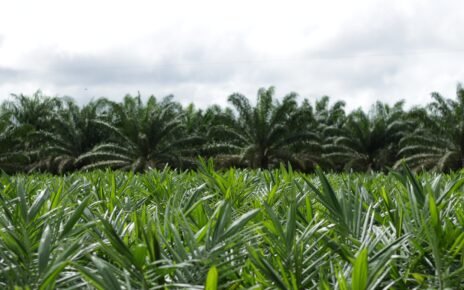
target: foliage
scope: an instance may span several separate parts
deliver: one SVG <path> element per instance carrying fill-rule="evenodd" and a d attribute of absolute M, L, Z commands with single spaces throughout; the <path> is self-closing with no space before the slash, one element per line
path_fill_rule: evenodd
<path fill-rule="evenodd" d="M 167 169 L 147 171 L 144 175 L 111 170 L 55 176 L 45 174 L 0 176 L 0 288 L 5 289 L 68 289 L 84 288 L 107 289 L 243 289 L 314 289 L 460 289 L 464 288 L 464 216 L 463 173 L 414 175 L 407 167 L 389 174 L 325 174 L 319 170 L 313 175 L 305 175 L 283 167 L 269 171 L 235 170 L 215 171 L 212 163 L 202 162 L 198 172 L 190 171 L 178 172 Z"/>
<path fill-rule="evenodd" d="M 21 139 L 31 130 L 30 126 L 25 125 L 23 126 L 18 126 L 13 123 L 10 118 L 8 113 L 3 113 L 0 117 L 0 169 L 7 172 L 15 172 L 19 171 L 23 168 L 29 163 L 29 159 L 26 154 L 23 146 L 21 146 Z"/>
<path fill-rule="evenodd" d="M 235 120 L 222 124 L 215 128 L 216 135 L 221 134 L 228 150 L 239 157 L 241 162 L 245 162 L 249 167 L 256 168 L 268 168 L 273 165 L 278 164 L 279 161 L 289 161 L 293 163 L 298 163 L 298 154 L 300 150 L 294 150 L 306 146 L 311 146 L 313 141 L 317 139 L 317 135 L 307 130 L 303 127 L 297 126 L 298 120 L 301 116 L 299 113 L 296 98 L 296 94 L 292 93 L 284 97 L 281 103 L 273 98 L 274 92 L 274 87 L 267 89 L 259 89 L 257 97 L 256 106 L 252 106 L 247 98 L 240 94 L 234 94 L 229 97 L 229 102 L 233 105 L 239 115 Z"/>
<path fill-rule="evenodd" d="M 429 168 L 441 170 L 453 170 L 464 167 L 464 90 L 460 84 L 457 89 L 457 100 L 446 99 L 436 92 L 432 94 L 434 101 L 426 107 L 427 111 L 423 110 L 416 110 L 415 115 L 416 123 L 419 124 L 413 134 L 408 135 L 403 138 L 400 143 L 401 149 L 399 152 L 412 166 L 419 168 Z"/>
<path fill-rule="evenodd" d="M 181 121 L 182 114 L 178 105 L 172 102 L 169 97 L 159 102 L 152 95 L 144 106 L 140 96 L 134 97 L 127 95 L 122 103 L 111 103 L 109 112 L 108 121 L 102 120 L 95 121 L 95 126 L 100 126 L 113 134 L 108 143 L 104 142 L 95 146 L 91 151 L 80 156 L 78 160 L 83 162 L 90 161 L 90 163 L 82 168 L 87 169 L 106 167 L 129 169 L 138 172 L 151 168 L 162 167 L 167 163 L 177 167 L 182 167 L 189 164 L 188 155 L 192 156 L 195 144 L 201 143 L 201 138 L 196 136 L 182 136 L 184 127 Z"/>
<path fill-rule="evenodd" d="M 367 114 L 360 110 L 356 110 L 349 115 L 339 133 L 335 135 L 331 144 L 326 145 L 326 150 L 331 152 L 324 155 L 328 158 L 336 158 L 345 162 L 345 169 L 368 170 L 381 170 L 392 166 L 396 158 L 395 153 L 398 150 L 397 145 L 400 139 L 411 131 L 412 124 L 407 119 L 402 107 L 405 102 L 398 102 L 392 108 L 388 105 L 377 102 Z"/>
<path fill-rule="evenodd" d="M 415 107 L 406 111 L 402 101 L 393 105 L 377 102 L 367 113 L 360 108 L 346 113 L 344 101 L 331 102 L 327 96 L 312 101 L 307 99 L 299 103 L 297 93 L 291 93 L 281 98 L 276 98 L 274 87 L 259 89 L 255 104 L 243 95 L 236 92 L 229 97 L 230 108 L 214 105 L 204 108 L 196 108 L 193 103 L 184 107 L 170 96 L 160 99 L 153 96 L 146 98 L 128 95 L 120 102 L 100 98 L 81 107 L 68 97 L 49 97 L 39 91 L 31 96 L 15 95 L 0 105 L 0 169 L 8 173 L 37 171 L 58 174 L 102 168 L 121 169 L 136 172 L 143 172 L 152 168 L 162 168 L 167 165 L 177 169 L 195 168 L 196 157 L 213 158 L 218 168 L 248 168 L 275 169 L 282 163 L 291 165 L 294 169 L 305 172 L 313 172 L 317 166 L 331 171 L 386 171 L 390 168 L 398 168 L 405 162 L 415 171 L 422 169 L 449 172 L 464 167 L 464 90 L 459 84 L 456 99 L 447 99 L 436 93 L 432 94 L 433 102 L 423 107 Z"/>

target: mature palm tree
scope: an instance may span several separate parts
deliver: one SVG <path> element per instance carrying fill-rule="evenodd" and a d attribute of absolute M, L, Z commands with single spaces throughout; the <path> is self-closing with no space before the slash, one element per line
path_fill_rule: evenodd
<path fill-rule="evenodd" d="M 323 157 L 323 146 L 324 136 L 321 129 L 323 124 L 317 120 L 319 111 L 312 106 L 308 99 L 304 99 L 302 103 L 296 110 L 291 126 L 295 131 L 306 132 L 310 134 L 312 138 L 309 138 L 303 142 L 298 142 L 293 145 L 293 151 L 297 153 L 298 162 L 294 165 L 297 169 L 307 171 L 313 171 L 318 166 L 325 166 L 326 163 Z"/>
<path fill-rule="evenodd" d="M 274 87 L 267 89 L 259 89 L 257 97 L 257 103 L 255 107 L 251 106 L 249 100 L 244 96 L 237 93 L 230 96 L 229 101 L 234 107 L 238 114 L 237 118 L 226 121 L 221 125 L 216 127 L 211 131 L 213 139 L 217 142 L 223 141 L 224 148 L 228 150 L 228 156 L 236 159 L 254 168 L 268 168 L 274 165 L 279 161 L 287 162 L 288 161 L 298 165 L 298 149 L 306 143 L 313 142 L 317 137 L 315 134 L 297 126 L 302 115 L 298 109 L 296 98 L 296 94 L 292 93 L 288 95 L 280 102 L 273 99 L 274 91 Z"/>
<path fill-rule="evenodd" d="M 380 170 L 393 165 L 395 160 L 399 140 L 407 131 L 409 123 L 406 121 L 403 107 L 404 101 L 396 103 L 393 107 L 378 101 L 367 115 L 360 109 L 353 112 L 349 115 L 343 129 L 342 134 L 335 139 L 331 148 L 332 152 L 325 155 L 329 158 L 337 158 L 345 163 L 345 169 L 366 170 Z"/>
<path fill-rule="evenodd" d="M 192 165 L 195 152 L 195 146 L 202 142 L 201 138 L 184 134 L 184 126 L 182 122 L 182 108 L 179 104 L 172 101 L 172 97 L 166 97 L 160 102 L 152 95 L 145 106 L 140 95 L 134 97 L 127 95 L 122 103 L 112 103 L 107 120 L 102 120 L 94 123 L 112 133 L 109 141 L 98 145 L 89 152 L 79 157 L 77 161 L 87 163 L 83 168 L 86 169 L 106 167 L 128 169 L 138 172 L 151 168 L 162 167 L 167 164 L 179 167 L 187 167 Z"/>
<path fill-rule="evenodd" d="M 29 159 L 24 149 L 22 142 L 30 131 L 31 130 L 30 126 L 24 125 L 17 125 L 12 122 L 11 115 L 0 110 L 0 170 L 10 173 L 22 171 L 28 163 Z"/>
<path fill-rule="evenodd" d="M 399 153 L 404 159 L 402 159 L 416 169 L 421 168 L 443 170 L 452 170 L 464 167 L 464 90 L 460 84 L 457 89 L 457 100 L 446 99 L 437 93 L 432 93 L 433 102 L 427 106 L 426 110 L 416 110 L 412 112 L 418 125 L 412 134 L 407 135 L 403 137 L 400 144 L 402 148 Z"/>
<path fill-rule="evenodd" d="M 346 117 L 345 108 L 346 104 L 342 101 L 338 101 L 334 103 L 334 104 L 330 106 L 330 99 L 328 96 L 324 96 L 315 102 L 315 121 L 323 124 L 326 126 L 335 126 L 339 127 L 344 124 Z"/>
<path fill-rule="evenodd" d="M 223 108 L 217 105 L 212 105 L 203 110 L 201 109 L 194 111 L 192 106 L 187 107 L 183 116 L 183 122 L 187 134 L 199 136 L 209 142 L 205 142 L 198 148 L 198 152 L 202 157 L 214 159 L 214 163 L 217 168 L 227 168 L 233 166 L 237 166 L 235 158 L 231 158 L 230 154 L 230 144 L 227 140 L 229 138 L 224 138 L 218 132 L 218 128 L 223 128 L 227 124 L 234 123 L 234 116 L 233 111 L 229 108 Z"/>
<path fill-rule="evenodd" d="M 40 130 L 49 129 L 51 122 L 51 117 L 60 110 L 62 103 L 61 99 L 57 97 L 53 97 L 45 96 L 40 90 L 29 96 L 22 94 L 17 95 L 12 93 L 13 100 L 6 101 L 2 105 L 4 112 L 11 114 L 13 122 L 17 124 L 32 126 L 35 130 Z"/>
<path fill-rule="evenodd" d="M 338 101 L 331 105 L 329 96 L 324 96 L 316 101 L 315 104 L 314 116 L 312 124 L 319 136 L 320 140 L 320 147 L 318 163 L 322 168 L 339 170 L 343 168 L 344 164 L 342 160 L 328 156 L 327 155 L 333 152 L 334 144 L 336 139 L 344 134 L 344 126 L 347 120 L 345 110 L 345 102 L 341 101 Z"/>
<path fill-rule="evenodd" d="M 85 153 L 89 152 L 93 147 L 102 142 L 110 136 L 100 127 L 95 124 L 103 117 L 108 108 L 109 101 L 103 98 L 89 103 L 81 109 L 71 98 L 63 98 L 63 109 L 56 113 L 52 118 L 53 121 L 50 128 L 38 131 L 34 134 L 36 140 L 40 141 L 41 154 L 39 160 L 32 165 L 32 170 L 45 170 L 57 173 L 61 173 L 79 168 L 84 164 L 79 164 L 78 159 Z"/>
<path fill-rule="evenodd" d="M 33 137 L 36 131 L 47 129 L 51 127 L 53 116 L 60 110 L 62 103 L 60 99 L 56 97 L 51 97 L 43 95 L 41 91 L 37 91 L 31 97 L 23 94 L 12 94 L 12 100 L 5 101 L 2 105 L 3 114 L 8 117 L 11 126 L 7 126 L 9 130 L 6 131 L 13 135 L 7 138 L 19 143 L 13 149 L 14 153 L 21 151 L 22 159 L 26 156 L 29 161 L 28 164 L 24 164 L 24 170 L 28 170 L 31 164 L 38 161 L 40 151 L 37 145 L 38 141 Z M 20 131 L 19 135 L 13 132 Z M 18 138 L 13 138 L 14 135 Z"/>

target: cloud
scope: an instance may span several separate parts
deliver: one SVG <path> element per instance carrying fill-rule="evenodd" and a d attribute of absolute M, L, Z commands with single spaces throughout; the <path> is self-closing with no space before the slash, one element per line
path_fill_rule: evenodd
<path fill-rule="evenodd" d="M 1 82 L 9 82 L 18 80 L 18 78 L 21 74 L 21 71 L 19 70 L 14 69 L 0 66 L 0 78 Z"/>
<path fill-rule="evenodd" d="M 158 49 L 156 56 L 152 57 L 137 56 L 126 51 L 110 51 L 105 53 L 83 54 L 76 54 L 62 53 L 51 50 L 39 50 L 29 54 L 30 62 L 36 59 L 41 59 L 40 67 L 30 69 L 32 78 L 60 86 L 67 86 L 77 84 L 90 85 L 137 84 L 142 85 L 151 84 L 176 85 L 184 83 L 196 83 L 207 84 L 227 81 L 235 75 L 239 73 L 237 63 L 224 60 L 224 56 L 228 55 L 228 49 L 216 49 L 216 53 L 210 53 L 214 48 L 212 44 L 197 46 L 191 44 L 183 48 L 172 51 Z M 229 48 L 237 49 L 241 46 L 228 42 Z M 245 59 L 250 56 L 241 56 L 237 59 Z"/>
<path fill-rule="evenodd" d="M 415 3 L 414 11 L 409 11 L 393 5 L 373 5 L 367 14 L 357 15 L 343 23 L 339 32 L 327 42 L 323 43 L 323 48 L 316 52 L 323 56 L 333 57 L 374 56 L 400 56 L 435 51 L 454 50 L 463 48 L 458 36 L 464 33 L 464 29 L 461 25 L 457 25 L 457 20 L 458 10 L 447 2 L 430 6 L 430 2 L 424 1 Z M 444 18 L 442 13 L 447 14 Z"/>
<path fill-rule="evenodd" d="M 209 3 L 212 13 L 192 4 L 178 14 L 176 4 L 167 8 L 159 6 L 157 17 L 150 18 L 148 2 L 140 6 L 130 5 L 102 18 L 96 9 L 85 23 L 65 21 L 67 17 L 76 20 L 72 9 L 84 9 L 79 5 L 63 14 L 58 16 L 63 24 L 62 30 L 54 22 L 37 22 L 37 27 L 22 26 L 6 29 L 0 18 L 0 26 L 6 31 L 0 31 L 0 98 L 9 94 L 42 89 L 50 94 L 69 95 L 84 103 L 93 97 L 105 96 L 115 99 L 121 98 L 127 93 L 166 95 L 172 93 L 183 103 L 193 102 L 201 106 L 217 103 L 224 104 L 231 93 L 240 92 L 254 99 L 258 88 L 275 85 L 279 97 L 291 91 L 299 92 L 301 96 L 312 99 L 325 95 L 345 100 L 349 109 L 361 106 L 366 108 L 377 100 L 393 102 L 403 98 L 411 105 L 428 102 L 430 91 L 439 91 L 448 97 L 453 97 L 457 81 L 464 81 L 464 52 L 460 36 L 464 34 L 464 21 L 459 15 L 464 5 L 456 1 L 437 2 L 424 0 L 398 1 L 375 1 L 331 2 L 320 6 L 295 2 L 284 6 L 271 3 L 264 14 L 260 3 L 238 7 L 236 3 L 225 9 L 220 5 Z M 128 10 L 144 14 L 138 22 L 121 20 Z"/>

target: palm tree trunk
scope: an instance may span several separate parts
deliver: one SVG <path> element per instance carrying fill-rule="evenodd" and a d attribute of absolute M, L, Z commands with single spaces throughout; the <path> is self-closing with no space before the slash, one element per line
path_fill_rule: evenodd
<path fill-rule="evenodd" d="M 461 163 L 461 168 L 464 168 L 464 131 L 462 130 L 461 129 L 459 141 L 460 145 L 460 153 L 459 151 L 460 155 Z"/>
<path fill-rule="evenodd" d="M 266 169 L 268 169 L 269 165 L 269 160 L 267 156 L 266 155 L 262 155 L 261 162 L 261 168 Z"/>
<path fill-rule="evenodd" d="M 464 168 L 464 140 L 461 140 L 461 147 L 460 145 L 461 149 L 460 155 L 461 159 L 461 168 Z M 464 137 L 461 138 L 464 139 Z"/>

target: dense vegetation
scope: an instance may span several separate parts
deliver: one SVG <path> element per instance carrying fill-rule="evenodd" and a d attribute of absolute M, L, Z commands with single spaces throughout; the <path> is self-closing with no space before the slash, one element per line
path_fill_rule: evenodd
<path fill-rule="evenodd" d="M 328 96 L 321 98 L 313 103 L 307 100 L 296 102 L 297 94 L 291 93 L 278 101 L 274 96 L 274 88 L 259 89 L 255 106 L 244 95 L 234 94 L 229 97 L 230 107 L 211 106 L 205 109 L 197 109 L 192 105 L 184 107 L 170 97 L 159 100 L 152 96 L 143 101 L 141 96 L 126 96 L 122 102 L 114 102 L 102 97 L 80 108 L 72 99 L 45 96 L 38 92 L 32 96 L 14 95 L 1 105 L 0 120 L 0 169 L 8 173 L 29 172 L 34 171 L 60 173 L 98 168 L 122 169 L 142 172 L 150 168 L 163 168 L 167 163 L 171 168 L 186 169 L 194 167 L 197 156 L 213 158 L 219 167 L 276 168 L 280 162 L 289 163 L 296 169 L 311 173 L 317 164 L 327 170 L 381 171 L 397 167 L 404 161 L 413 169 L 434 169 L 448 172 L 464 167 L 464 89 L 458 85 L 456 99 L 447 99 L 436 93 L 432 94 L 433 100 L 429 105 L 405 111 L 403 101 L 391 106 L 378 101 L 368 113 L 360 109 L 347 113 L 343 102 L 330 103 Z"/>
<path fill-rule="evenodd" d="M 405 167 L 389 174 L 323 174 L 319 171 L 312 175 L 292 172 L 290 168 L 267 170 L 233 169 L 216 172 L 211 163 L 204 163 L 195 171 L 152 170 L 142 174 L 106 170 L 60 176 L 43 174 L 0 176 L 0 289 L 164 289 L 168 288 L 211 289 L 353 289 L 464 289 L 464 215 L 463 172 L 444 174 L 423 173 L 417 177 Z"/>

